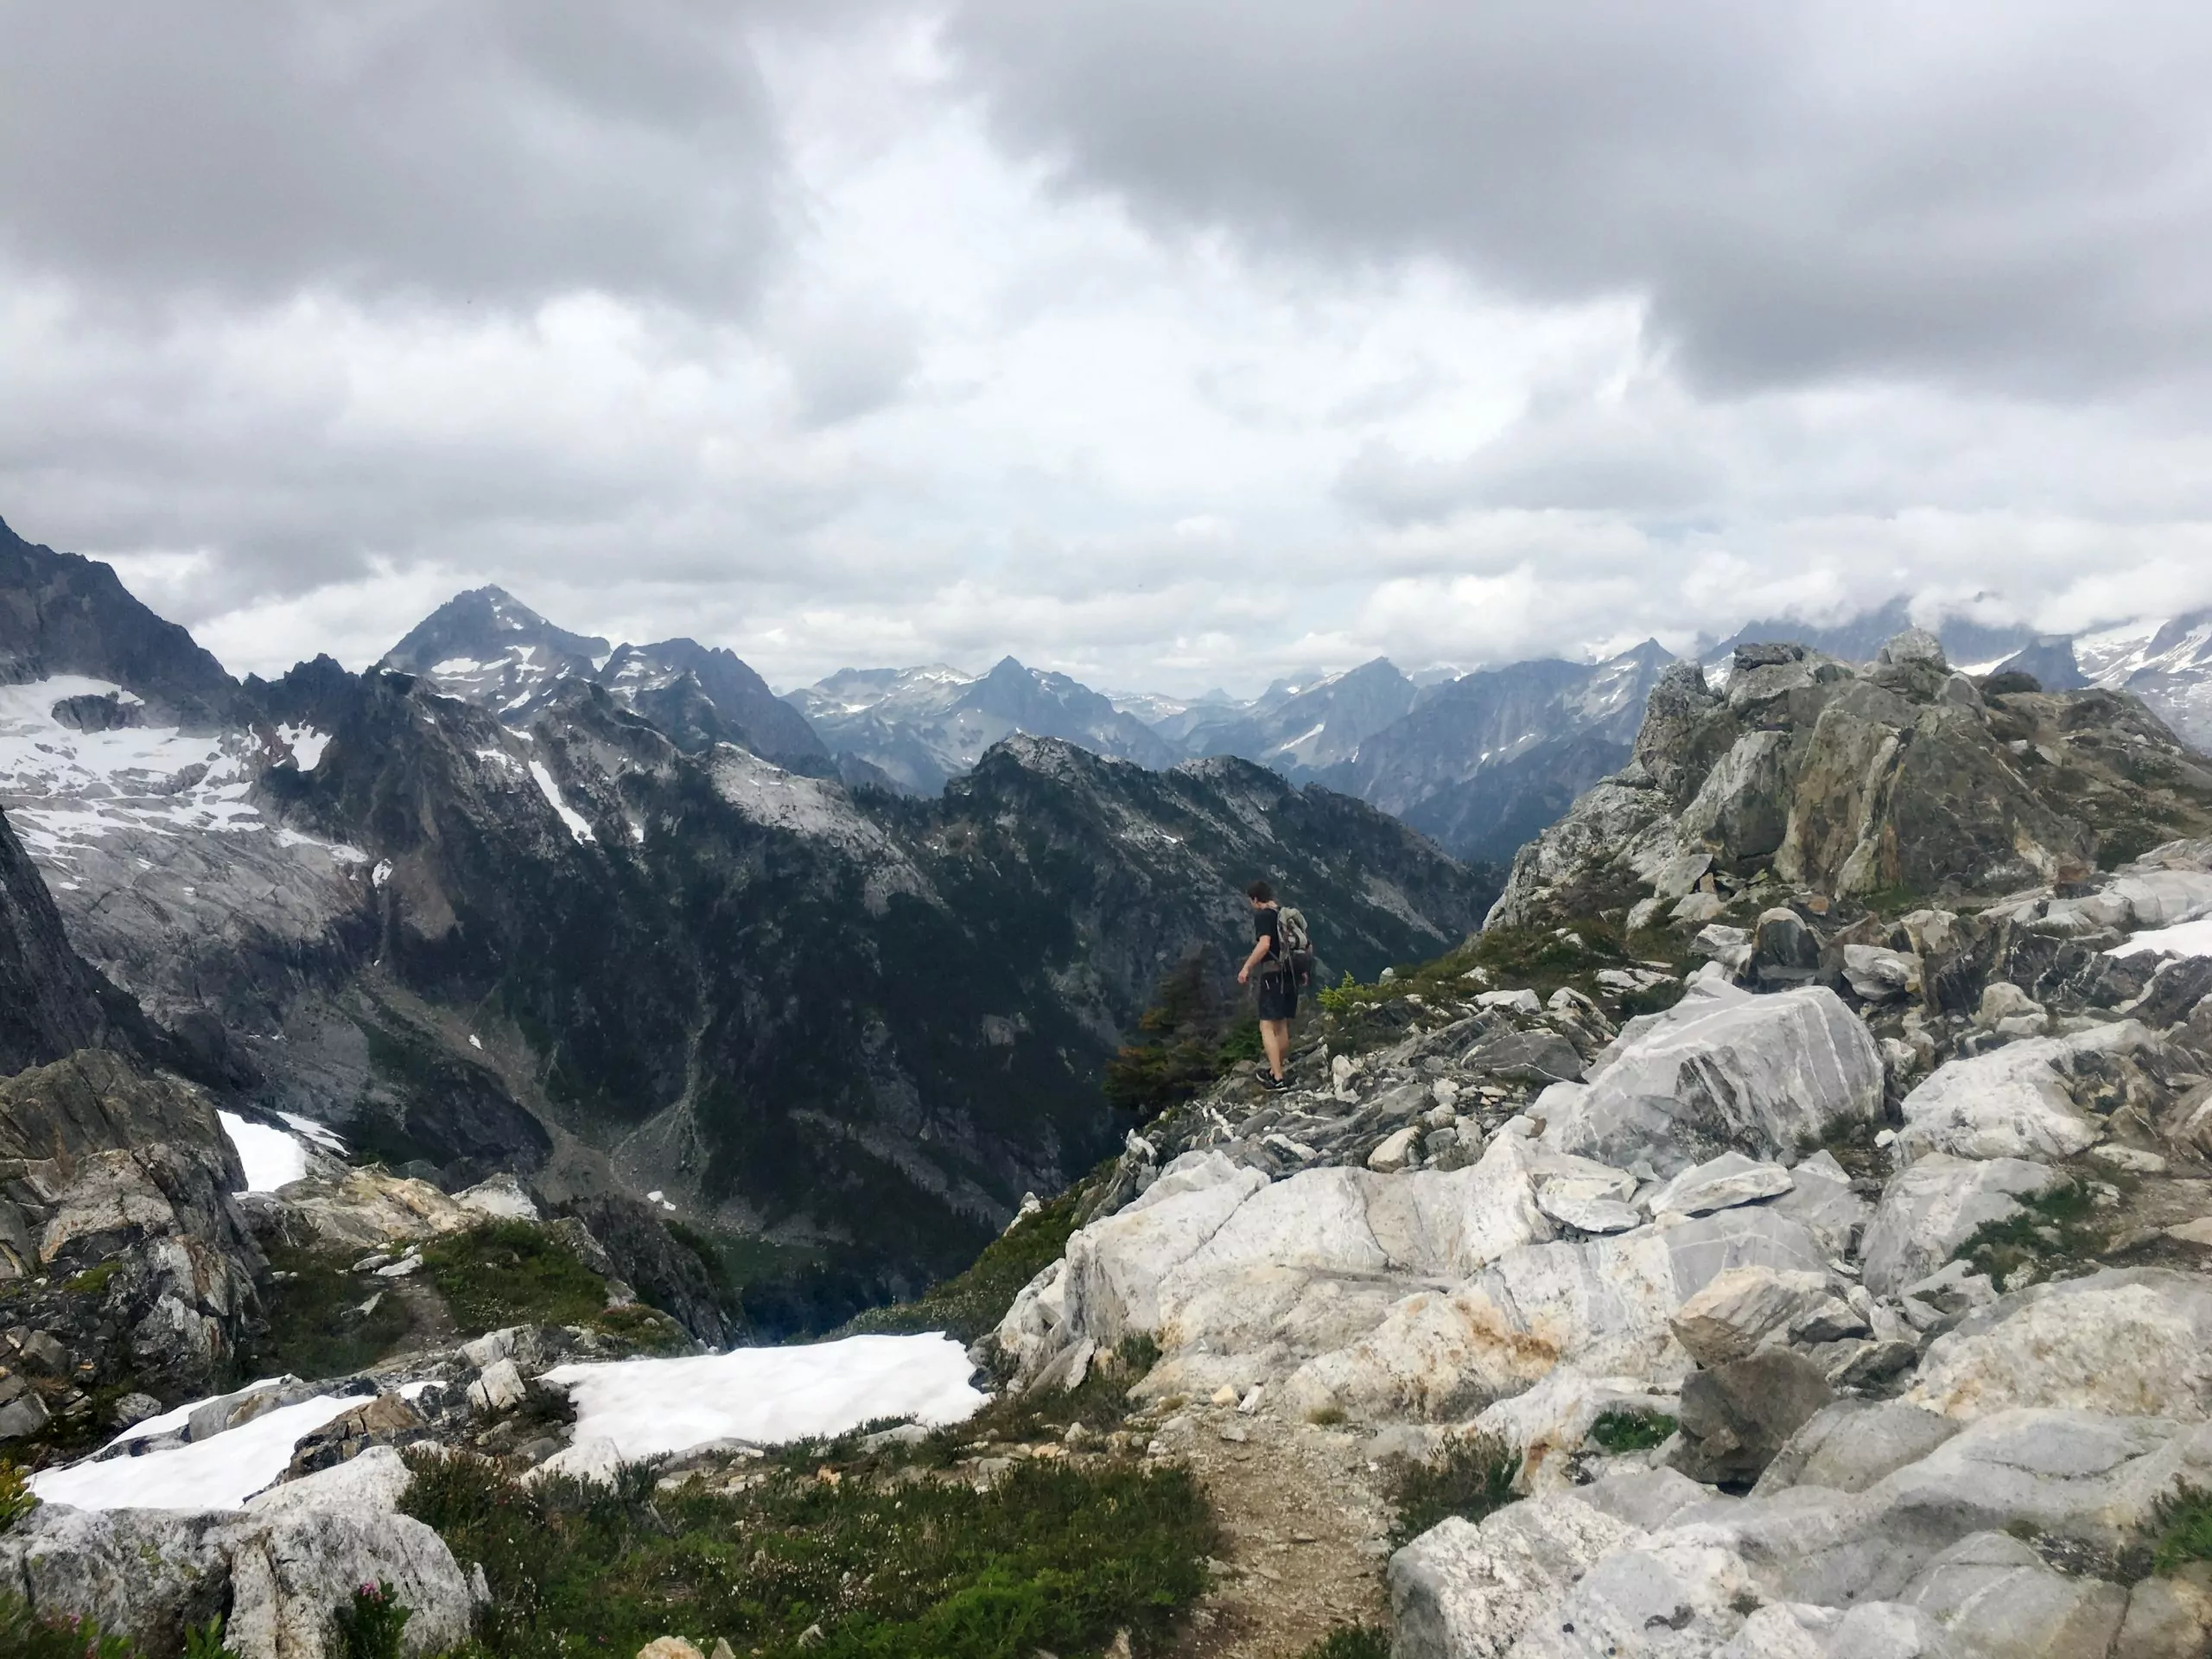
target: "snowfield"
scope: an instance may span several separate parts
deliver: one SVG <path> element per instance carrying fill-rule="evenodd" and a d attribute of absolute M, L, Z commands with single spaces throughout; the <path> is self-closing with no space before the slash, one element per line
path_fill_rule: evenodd
<path fill-rule="evenodd" d="M 268 1192 L 305 1176 L 308 1169 L 307 1148 L 294 1135 L 251 1122 L 233 1113 L 219 1110 L 218 1116 L 225 1133 L 237 1151 L 247 1180 L 242 1192 Z"/>
<path fill-rule="evenodd" d="M 41 1501 L 88 1510 L 132 1508 L 200 1511 L 235 1509 L 283 1475 L 298 1440 L 365 1401 L 358 1395 L 318 1396 L 269 1412 L 259 1418 L 205 1440 L 137 1455 L 84 1462 L 33 1476 L 30 1484 Z M 188 1420 L 196 1401 L 118 1439 L 137 1440 Z"/>
<path fill-rule="evenodd" d="M 841 1434 L 874 1420 L 906 1417 L 934 1427 L 965 1421 L 986 1402 L 969 1382 L 972 1367 L 962 1345 L 941 1333 L 918 1336 L 864 1336 L 806 1346 L 739 1349 L 720 1355 L 561 1366 L 543 1380 L 566 1389 L 578 1410 L 575 1443 L 603 1438 L 627 1461 L 672 1452 L 720 1440 L 734 1439 L 762 1445 Z"/>

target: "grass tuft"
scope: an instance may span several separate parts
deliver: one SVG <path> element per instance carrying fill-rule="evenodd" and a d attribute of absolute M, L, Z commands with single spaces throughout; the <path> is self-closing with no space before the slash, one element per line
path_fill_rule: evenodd
<path fill-rule="evenodd" d="M 2212 1491 L 2183 1482 L 2172 1492 L 2161 1497 L 2154 1506 L 2152 1526 L 2155 1534 L 2152 1556 L 2153 1569 L 2160 1574 L 2171 1574 L 2190 1562 L 2212 1560 Z"/>
<path fill-rule="evenodd" d="M 1965 1262 L 1975 1272 L 1987 1274 L 1999 1292 L 2043 1276 L 2051 1265 L 2094 1259 L 2106 1245 L 2105 1233 L 2094 1224 L 2094 1197 L 2087 1185 L 2071 1182 L 2045 1194 L 2025 1200 L 2020 1213 L 1980 1227 L 1955 1250 L 1953 1259 Z"/>
<path fill-rule="evenodd" d="M 1400 1542 L 1419 1536 L 1447 1518 L 1456 1516 L 1476 1522 L 1518 1499 L 1513 1486 L 1522 1462 L 1519 1454 L 1496 1433 L 1482 1433 L 1454 1435 L 1427 1461 L 1408 1461 L 1399 1472 L 1394 1499 L 1400 1516 L 1395 1535 Z"/>
<path fill-rule="evenodd" d="M 270 1249 L 270 1264 L 283 1275 L 274 1280 L 268 1331 L 257 1344 L 252 1363 L 258 1374 L 289 1373 L 309 1378 L 342 1376 L 362 1370 L 394 1348 L 407 1333 L 411 1323 L 403 1299 L 388 1281 L 349 1271 L 355 1252 L 327 1252 L 278 1247 Z M 359 1308 L 382 1292 L 374 1311 L 364 1316 Z"/>

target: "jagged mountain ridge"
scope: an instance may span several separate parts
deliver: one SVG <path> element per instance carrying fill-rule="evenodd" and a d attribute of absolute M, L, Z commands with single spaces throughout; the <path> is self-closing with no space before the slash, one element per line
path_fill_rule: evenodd
<path fill-rule="evenodd" d="M 992 745 L 1017 732 L 1070 741 L 1098 753 L 1157 768 L 1173 765 L 1182 754 L 1135 716 L 1118 710 L 1107 697 L 1064 674 L 1029 668 L 1008 656 L 981 677 L 968 677 L 941 664 L 904 670 L 845 670 L 786 697 L 838 754 L 855 757 L 911 792 L 933 796 L 951 779 L 972 768 Z"/>
<path fill-rule="evenodd" d="M 1494 887 L 1381 814 L 1235 760 L 1154 772 L 1041 739 L 1008 740 L 938 801 L 861 798 L 723 741 L 689 751 L 597 681 L 570 672 L 532 690 L 530 716 L 446 695 L 431 677 L 348 672 L 327 658 L 238 688 L 232 723 L 200 734 L 156 724 L 86 733 L 55 716 L 68 697 L 153 704 L 133 684 L 70 671 L 0 691 L 0 801 L 21 823 L 73 942 L 258 1103 L 339 1124 L 360 1149 L 466 1176 L 521 1168 L 557 1199 L 602 1189 L 669 1192 L 690 1217 L 835 1258 L 865 1294 L 911 1287 L 973 1251 L 1029 1188 L 1051 1189 L 1119 1135 L 1096 1090 L 1096 1070 L 1168 968 L 1197 944 L 1227 956 L 1244 936 L 1242 884 L 1265 872 L 1309 905 L 1331 968 L 1363 974 L 1433 952 L 1474 925 Z"/>
<path fill-rule="evenodd" d="M 643 714 L 691 750 L 733 741 L 781 765 L 823 773 L 830 770 L 829 753 L 808 723 L 779 701 L 759 675 L 733 652 L 680 637 L 649 645 L 620 645 L 563 630 L 499 588 L 487 587 L 458 594 L 411 630 L 380 662 L 384 668 L 426 678 L 444 692 L 494 710 L 511 725 L 526 725 L 569 679 L 603 683 L 622 706 Z"/>

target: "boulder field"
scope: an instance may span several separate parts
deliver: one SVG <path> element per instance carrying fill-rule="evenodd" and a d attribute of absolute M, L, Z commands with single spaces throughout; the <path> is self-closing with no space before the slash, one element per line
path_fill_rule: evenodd
<path fill-rule="evenodd" d="M 2127 938 L 2212 914 L 2212 842 L 2169 843 L 2106 877 L 2015 891 L 1971 912 L 1925 909 L 1847 963 L 1820 907 L 1737 931 L 1718 926 L 1674 1005 L 1620 1021 L 1574 989 L 1413 993 L 1384 1045 L 1300 1056 L 1293 1093 L 1269 1098 L 1237 1078 L 1135 1134 L 1062 1255 L 1026 1287 L 976 1354 L 1021 1390 L 1072 1387 L 1103 1352 L 1157 1350 L 1136 1395 L 1177 1445 L 1176 1417 L 1212 1405 L 1371 1435 L 1376 1458 L 1491 1433 L 1512 1453 L 1520 1501 L 1405 1541 L 1388 1562 L 1395 1659 L 1724 1655 L 1732 1659 L 2202 1655 L 2212 1649 L 2212 1566 L 2151 1560 L 2151 1546 L 2177 1493 L 2212 1487 L 2212 973 Z M 1608 1451 L 1592 1429 L 1626 1413 L 1656 1427 L 1641 1450 Z"/>

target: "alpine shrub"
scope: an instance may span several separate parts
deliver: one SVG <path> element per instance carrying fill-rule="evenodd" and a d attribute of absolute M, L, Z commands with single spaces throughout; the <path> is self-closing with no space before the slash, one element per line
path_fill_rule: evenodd
<path fill-rule="evenodd" d="M 0 1459 L 0 1534 L 4 1534 L 39 1506 L 40 1500 L 31 1490 L 23 1471 L 10 1461 Z"/>
<path fill-rule="evenodd" d="M 401 1634 L 413 1611 L 400 1603 L 391 1582 L 365 1583 L 353 1591 L 349 1602 L 336 1608 L 334 1617 L 345 1659 L 402 1659 Z"/>

